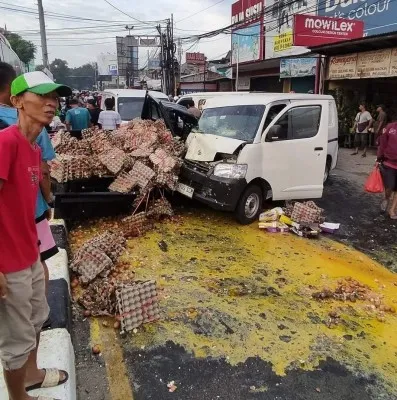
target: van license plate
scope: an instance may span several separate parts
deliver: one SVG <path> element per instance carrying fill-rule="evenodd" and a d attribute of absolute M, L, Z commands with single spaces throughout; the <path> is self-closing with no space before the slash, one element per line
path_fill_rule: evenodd
<path fill-rule="evenodd" d="M 190 198 L 193 198 L 194 188 L 193 188 L 182 183 L 178 183 L 177 186 L 176 190 L 182 194 Z"/>

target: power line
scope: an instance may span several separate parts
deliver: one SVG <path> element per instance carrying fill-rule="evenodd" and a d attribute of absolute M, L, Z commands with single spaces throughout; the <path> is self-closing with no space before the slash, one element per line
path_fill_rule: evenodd
<path fill-rule="evenodd" d="M 45 12 L 45 16 L 49 18 L 77 22 L 82 21 L 105 22 L 109 22 L 109 20 L 80 17 L 65 14 L 61 14 L 52 12 Z M 38 16 L 38 12 L 31 8 L 28 8 L 2 2 L 0 2 L 4 6 L 0 6 L 0 8 L 5 10 L 28 15 L 33 15 Z M 131 21 L 122 21 L 118 20 L 112 22 L 118 22 L 127 23 Z M 14 8 L 18 6 L 20 8 Z"/>
<path fill-rule="evenodd" d="M 226 0 L 221 0 L 209 6 L 194 13 L 175 22 L 178 23 L 185 20 L 190 18 L 213 7 L 221 3 Z"/>
<path fill-rule="evenodd" d="M 134 17 L 133 17 L 124 11 L 120 9 L 111 3 L 107 0 L 104 0 L 106 3 L 121 13 L 138 22 L 145 24 L 151 24 L 156 23 L 163 22 L 166 20 L 152 21 L 142 21 Z"/>

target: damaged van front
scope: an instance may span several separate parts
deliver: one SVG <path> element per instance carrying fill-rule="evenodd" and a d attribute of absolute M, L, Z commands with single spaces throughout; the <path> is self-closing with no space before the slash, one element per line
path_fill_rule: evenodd
<path fill-rule="evenodd" d="M 246 145 L 254 142 L 258 129 L 263 117 L 265 105 L 237 105 L 223 107 L 209 108 L 204 111 L 197 128 L 193 129 L 186 142 L 187 151 L 181 173 L 178 191 L 187 196 L 198 200 L 214 208 L 229 211 L 235 210 L 247 185 L 246 175 L 248 168 L 248 163 L 239 163 L 239 154 Z M 246 215 L 253 216 L 257 214 L 259 204 L 255 201 L 247 205 Z"/>
<path fill-rule="evenodd" d="M 305 94 L 262 93 L 264 94 L 226 95 L 209 100 L 197 127 L 193 129 L 187 139 L 187 152 L 181 172 L 179 184 L 177 190 L 188 197 L 196 199 L 214 208 L 234 212 L 239 222 L 247 224 L 257 219 L 266 199 L 283 200 L 313 199 L 322 197 L 324 178 L 337 163 L 338 118 L 335 102 L 332 96 Z"/>

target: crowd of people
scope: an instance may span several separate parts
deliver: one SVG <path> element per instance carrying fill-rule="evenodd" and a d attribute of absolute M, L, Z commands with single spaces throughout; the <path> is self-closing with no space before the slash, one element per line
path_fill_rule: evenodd
<path fill-rule="evenodd" d="M 380 169 L 385 189 L 385 197 L 381 204 L 381 208 L 382 212 L 388 212 L 391 219 L 397 220 L 397 122 L 389 123 L 385 105 L 381 104 L 376 107 L 377 115 L 375 119 L 368 110 L 365 104 L 361 103 L 359 106 L 359 111 L 355 117 L 353 127 L 355 151 L 352 154 L 352 156 L 359 154 L 359 148 L 363 149 L 362 157 L 366 157 L 371 135 L 373 135 L 375 145 L 377 146 L 377 164 Z"/>

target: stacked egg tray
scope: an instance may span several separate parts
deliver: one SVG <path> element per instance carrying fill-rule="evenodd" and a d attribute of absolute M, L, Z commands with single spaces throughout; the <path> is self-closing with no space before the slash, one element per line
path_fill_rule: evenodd
<path fill-rule="evenodd" d="M 123 231 L 126 237 L 135 237 L 140 236 L 150 230 L 153 226 L 153 222 L 147 218 L 146 212 L 141 212 L 134 215 L 123 218 L 121 222 Z"/>
<path fill-rule="evenodd" d="M 127 158 L 125 153 L 121 150 L 116 148 L 112 148 L 111 150 L 107 150 L 101 153 L 98 157 L 101 163 L 110 171 L 114 174 L 117 175 L 122 169 Z"/>
<path fill-rule="evenodd" d="M 158 320 L 160 317 L 160 313 L 158 305 L 158 300 L 156 282 L 152 280 L 151 281 L 131 283 L 132 284 L 120 284 L 116 289 L 117 311 L 120 318 L 121 326 L 122 330 L 128 332 L 133 330 L 145 323 L 149 323 Z"/>
<path fill-rule="evenodd" d="M 71 269 L 76 272 L 80 275 L 80 283 L 87 284 L 95 279 L 99 275 L 111 269 L 113 265 L 112 260 L 102 251 L 89 244 L 83 247 L 85 248 L 80 250 L 78 255 L 73 261 L 71 265 Z"/>
<path fill-rule="evenodd" d="M 56 134 L 52 139 L 57 155 L 51 170 L 51 176 L 59 183 L 66 183 L 79 180 L 90 179 L 89 185 L 96 178 L 115 177 L 115 182 L 110 182 L 111 187 L 107 186 L 110 191 L 126 194 L 132 192 L 138 184 L 138 191 L 143 192 L 149 186 L 174 190 L 178 177 L 182 157 L 185 150 L 184 144 L 172 137 L 162 121 L 135 120 L 111 133 L 92 128 L 82 131 L 80 140 L 62 131 Z M 98 188 L 93 191 L 103 192 L 102 187 L 98 182 Z M 126 173 L 132 174 L 132 180 L 127 179 Z M 65 188 L 65 192 L 70 192 L 69 187 Z M 84 187 L 77 191 L 86 191 Z M 120 181 L 116 180 L 121 177 Z"/>
<path fill-rule="evenodd" d="M 89 310 L 92 316 L 114 316 L 116 312 L 115 289 L 115 283 L 112 279 L 105 278 L 105 279 L 92 282 L 84 292 L 82 296 L 78 300 L 81 305 L 87 310 Z"/>
<path fill-rule="evenodd" d="M 99 275 L 103 277 L 108 275 L 120 256 L 125 250 L 125 240 L 123 235 L 117 235 L 107 231 L 87 241 L 76 253 L 71 264 L 71 269 L 80 275 L 80 280 L 84 285 L 94 280 Z"/>
<path fill-rule="evenodd" d="M 167 216 L 172 217 L 174 214 L 171 204 L 164 198 L 162 198 L 154 201 L 154 202 L 149 208 L 147 212 L 147 216 L 155 219 L 159 219 L 164 216 Z"/>

